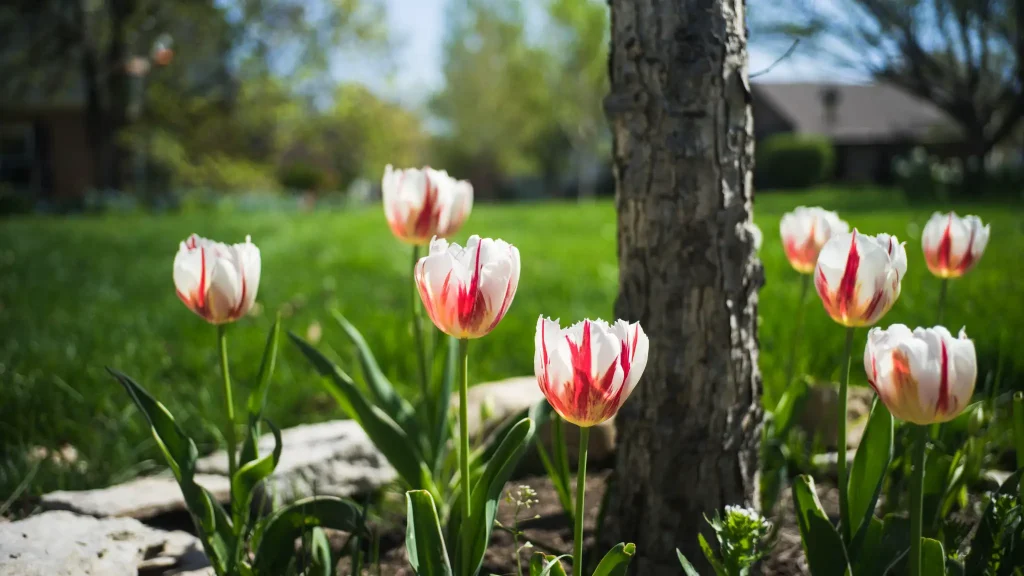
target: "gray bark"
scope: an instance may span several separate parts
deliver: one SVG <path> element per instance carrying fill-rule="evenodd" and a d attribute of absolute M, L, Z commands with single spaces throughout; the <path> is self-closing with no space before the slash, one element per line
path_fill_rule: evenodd
<path fill-rule="evenodd" d="M 620 277 L 617 317 L 641 322 L 652 344 L 644 377 L 617 417 L 619 443 L 615 473 L 599 544 L 599 554 L 618 541 L 635 542 L 638 551 L 630 572 L 650 576 L 681 573 L 674 549 L 680 548 L 696 566 L 706 566 L 697 543 L 698 532 L 708 529 L 703 518 L 728 504 L 756 506 L 761 416 L 757 332 L 757 291 L 764 279 L 751 237 L 753 140 L 747 73 L 746 33 L 743 0 L 611 0 L 612 26 L 610 64 L 611 92 L 604 104 L 613 129 Z"/>

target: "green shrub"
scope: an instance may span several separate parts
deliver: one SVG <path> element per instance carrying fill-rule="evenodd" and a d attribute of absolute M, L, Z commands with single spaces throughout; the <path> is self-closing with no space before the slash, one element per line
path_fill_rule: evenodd
<path fill-rule="evenodd" d="M 833 174 L 835 163 L 835 153 L 831 142 L 825 138 L 801 136 L 790 134 L 777 134 L 766 139 L 757 145 L 755 155 L 755 180 L 758 186 L 764 188 L 806 188 L 827 181 Z"/>
<path fill-rule="evenodd" d="M 289 190 L 306 191 L 321 191 L 326 189 L 329 182 L 329 178 L 327 173 L 318 167 L 308 164 L 302 163 L 297 163 L 284 167 L 280 172 L 278 178 L 280 185 Z"/>

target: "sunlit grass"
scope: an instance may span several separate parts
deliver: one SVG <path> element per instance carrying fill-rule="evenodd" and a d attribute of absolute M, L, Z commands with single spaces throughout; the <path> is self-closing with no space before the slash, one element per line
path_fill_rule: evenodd
<path fill-rule="evenodd" d="M 170 271 L 177 243 L 192 232 L 225 241 L 240 241 L 249 233 L 262 250 L 263 272 L 259 295 L 261 313 L 230 327 L 229 345 L 240 405 L 255 374 L 266 331 L 279 310 L 286 329 L 305 335 L 316 321 L 322 325 L 321 349 L 332 350 L 344 365 L 351 365 L 351 353 L 327 312 L 336 306 L 363 331 L 388 376 L 412 394 L 413 357 L 406 317 L 411 298 L 409 249 L 391 238 L 380 209 L 373 207 L 342 213 L 298 214 L 206 214 L 23 219 L 2 222 L 0 233 L 0 494 L 9 493 L 30 467 L 25 455 L 32 446 L 75 445 L 84 465 L 74 468 L 45 464 L 30 491 L 102 486 L 162 464 L 143 420 L 103 367 L 114 366 L 135 378 L 160 398 L 208 451 L 216 442 L 211 423 L 221 424 L 223 411 L 214 346 L 215 330 L 187 310 L 175 297 Z M 523 268 L 519 291 L 509 314 L 491 335 L 471 345 L 471 383 L 532 373 L 534 325 L 540 313 L 569 322 L 588 316 L 610 317 L 617 289 L 616 230 L 613 203 L 604 201 L 593 204 L 540 204 L 476 207 L 459 240 L 472 233 L 504 238 L 520 247 Z M 889 232 L 908 242 L 909 269 L 900 300 L 882 323 L 934 324 L 939 282 L 928 274 L 920 253 L 919 232 L 935 207 L 908 206 L 886 191 L 814 191 L 801 194 L 761 194 L 756 201 L 756 219 L 766 235 L 762 254 L 767 282 L 760 296 L 760 364 L 767 387 L 778 387 L 791 341 L 800 278 L 787 264 L 777 235 L 780 215 L 800 203 L 832 208 L 865 233 Z M 977 343 L 982 376 L 995 371 L 1002 351 L 1004 382 L 1023 382 L 1024 358 L 1015 352 L 1023 342 L 1018 329 L 1024 322 L 1020 260 L 1024 253 L 1024 210 L 1019 206 L 989 205 L 957 209 L 980 215 L 994 229 L 988 251 L 975 270 L 951 286 L 945 323 L 955 330 L 964 325 Z M 340 412 L 312 376 L 303 358 L 285 341 L 267 415 L 281 426 L 338 417 Z M 805 337 L 798 369 L 824 379 L 837 375 L 844 332 L 827 317 L 812 292 L 807 301 Z M 853 380 L 864 382 L 855 359 Z M 864 330 L 858 332 L 858 358 L 864 342 Z"/>

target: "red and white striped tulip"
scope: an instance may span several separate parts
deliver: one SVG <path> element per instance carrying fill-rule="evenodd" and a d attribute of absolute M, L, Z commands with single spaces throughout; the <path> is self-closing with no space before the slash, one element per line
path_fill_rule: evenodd
<path fill-rule="evenodd" d="M 816 265 L 815 286 L 825 308 L 834 321 L 848 327 L 871 326 L 889 311 L 899 296 L 901 288 L 901 281 L 907 271 L 907 259 L 904 245 L 894 236 L 883 234 L 873 236 L 860 234 L 856 229 L 851 233 L 835 236 L 826 243 L 820 254 Z"/>
<path fill-rule="evenodd" d="M 554 410 L 565 420 L 582 427 L 594 426 L 614 416 L 635 388 L 646 366 L 649 346 L 648 339 L 639 324 L 619 320 L 611 325 L 601 320 L 585 320 L 562 330 L 557 320 L 553 321 L 541 316 L 538 321 L 535 340 L 535 371 L 539 386 Z"/>
<path fill-rule="evenodd" d="M 260 252 L 247 235 L 245 242 L 229 246 L 194 234 L 181 243 L 174 261 L 173 278 L 178 296 L 187 307 L 211 324 L 222 324 L 236 320 L 249 312 L 255 302 L 261 276 L 261 259 Z"/>
<path fill-rule="evenodd" d="M 435 236 L 444 238 L 456 233 L 469 215 L 473 200 L 473 188 L 468 181 L 454 179 L 445 172 L 429 168 L 396 170 L 387 165 L 382 181 L 382 194 L 385 216 L 394 235 L 401 241 L 415 245 L 425 245 Z"/>
<path fill-rule="evenodd" d="M 485 238 L 473 235 L 468 240 L 465 248 L 437 237 L 430 244 L 429 254 L 418 261 L 414 271 L 417 287 L 425 308 L 435 325 L 445 333 L 460 339 L 479 338 L 489 333 L 505 315 L 515 295 L 520 275 L 520 256 L 517 248 L 502 240 Z"/>
<path fill-rule="evenodd" d="M 814 270 L 820 251 L 832 236 L 849 233 L 849 225 L 837 216 L 836 212 L 817 207 L 808 207 L 800 206 L 793 211 L 785 214 L 780 223 L 780 231 L 786 256 L 795 270 L 803 274 L 811 274 Z"/>
<path fill-rule="evenodd" d="M 954 212 L 947 214 L 934 213 L 923 229 L 922 242 L 925 260 L 930 271 L 939 278 L 958 278 L 967 272 L 981 257 L 988 243 L 990 232 L 990 225 L 984 225 L 979 217 L 970 215 L 961 218 Z"/>
<path fill-rule="evenodd" d="M 896 324 L 885 330 L 874 328 L 869 331 L 864 356 L 865 369 L 870 383 L 881 400 L 895 417 L 915 424 L 924 425 L 949 421 L 959 415 L 968 404 L 974 391 L 977 374 L 977 364 L 975 346 L 962 329 L 956 338 L 945 327 L 917 328 L 912 332 L 906 325 Z"/>

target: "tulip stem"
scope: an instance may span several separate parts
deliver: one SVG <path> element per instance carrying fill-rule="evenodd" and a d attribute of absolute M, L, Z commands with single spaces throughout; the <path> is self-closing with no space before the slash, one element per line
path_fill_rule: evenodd
<path fill-rule="evenodd" d="M 913 454 L 913 467 L 911 485 L 910 515 L 911 535 L 909 565 L 910 569 L 909 576 L 921 576 L 921 552 L 923 517 L 923 491 L 926 457 L 926 446 L 929 435 L 929 430 L 927 426 L 920 426 L 912 425 L 915 442 Z"/>
<path fill-rule="evenodd" d="M 463 526 L 467 526 L 471 511 L 470 496 L 471 486 L 469 470 L 469 446 L 468 413 L 468 339 L 459 339 L 459 349 L 461 373 L 459 392 L 460 396 L 460 403 L 459 407 L 460 413 L 459 419 L 460 425 L 460 446 L 459 453 L 461 482 L 462 486 L 462 500 Z"/>
<path fill-rule="evenodd" d="M 573 576 L 582 576 L 583 570 L 583 527 L 587 458 L 590 427 L 580 427 L 579 446 L 579 455 L 576 486 L 576 501 L 574 519 Z"/>
<path fill-rule="evenodd" d="M 847 465 L 847 409 L 849 378 L 851 363 L 854 334 L 854 327 L 848 327 L 846 332 L 845 355 L 845 365 L 839 391 L 838 400 L 837 445 L 837 463 L 840 509 L 840 521 L 845 542 L 849 543 L 851 538 L 848 496 Z"/>
<path fill-rule="evenodd" d="M 786 371 L 786 377 L 783 384 L 787 387 L 792 383 L 795 367 L 796 356 L 801 338 L 802 334 L 805 301 L 809 290 L 811 274 L 803 274 L 801 281 L 801 288 L 793 337 L 791 344 L 789 356 Z"/>
<path fill-rule="evenodd" d="M 229 370 L 227 350 L 226 325 L 221 323 L 217 328 L 218 332 L 218 342 L 226 408 L 228 421 L 225 436 L 227 447 L 229 478 L 234 478 L 236 467 L 235 457 L 236 441 L 234 406 Z"/>
<path fill-rule="evenodd" d="M 944 317 L 945 304 L 948 290 L 949 279 L 943 278 L 940 282 L 940 291 L 939 295 L 937 316 L 939 325 L 942 325 Z"/>
<path fill-rule="evenodd" d="M 421 387 L 425 406 L 432 406 L 430 395 L 430 384 L 428 376 L 427 354 L 425 348 L 425 341 L 423 333 L 423 308 L 419 296 L 415 274 L 415 269 L 420 257 L 420 248 L 417 244 L 412 249 L 412 266 L 411 271 L 413 275 L 411 301 L 411 310 L 413 321 L 413 328 Z M 430 416 L 430 409 L 427 414 Z"/>

